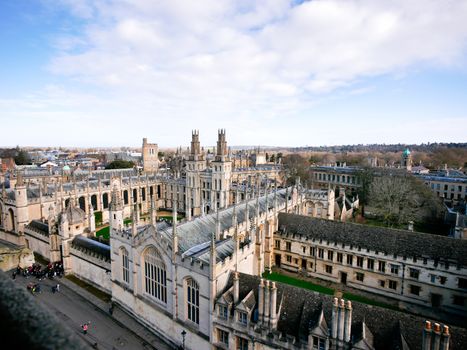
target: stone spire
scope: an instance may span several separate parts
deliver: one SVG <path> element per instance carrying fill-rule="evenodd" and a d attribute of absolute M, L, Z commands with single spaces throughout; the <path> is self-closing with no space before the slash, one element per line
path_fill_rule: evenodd
<path fill-rule="evenodd" d="M 216 276 L 215 269 L 217 261 L 216 246 L 216 237 L 220 228 L 218 212 L 217 210 L 216 224 L 216 228 L 214 232 L 213 231 L 211 235 L 210 254 L 210 280 L 214 282 L 215 274 Z"/>
<path fill-rule="evenodd" d="M 115 184 L 112 190 L 111 195 L 110 211 L 112 211 L 123 210 L 123 206 L 120 193 L 120 192 Z"/>
<path fill-rule="evenodd" d="M 177 201 L 174 201 L 173 204 L 172 225 L 172 258 L 175 259 L 175 256 L 178 252 L 178 245 L 177 226 L 177 214 L 178 216 L 177 209 Z"/>
<path fill-rule="evenodd" d="M 22 174 L 22 172 L 21 171 L 17 171 L 16 176 L 17 180 L 16 185 L 15 187 L 19 187 L 24 186 L 24 180 Z"/>
<path fill-rule="evenodd" d="M 245 188 L 245 221 L 246 225 L 245 232 L 245 236 L 249 238 L 250 223 L 249 222 L 249 215 L 248 196 L 247 190 L 248 192 L 248 186 L 246 183 Z"/>
<path fill-rule="evenodd" d="M 132 228 L 131 233 L 132 231 L 132 235 L 134 238 L 137 234 L 137 209 L 137 204 L 135 204 L 132 211 Z"/>
<path fill-rule="evenodd" d="M 157 221 L 157 210 L 153 196 L 151 196 L 150 209 L 150 221 L 153 226 L 156 227 Z"/>
<path fill-rule="evenodd" d="M 215 236 L 216 240 L 220 240 L 221 238 L 221 227 L 219 213 L 219 208 L 216 208 L 216 227 Z"/>

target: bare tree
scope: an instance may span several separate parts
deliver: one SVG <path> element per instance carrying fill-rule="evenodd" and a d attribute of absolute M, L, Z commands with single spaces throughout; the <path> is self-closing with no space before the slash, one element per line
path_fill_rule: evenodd
<path fill-rule="evenodd" d="M 369 205 L 376 216 L 383 220 L 387 226 L 395 226 L 399 227 L 406 224 L 410 221 L 419 222 L 435 221 L 439 219 L 442 213 L 443 208 L 440 202 L 428 188 L 416 178 L 407 175 L 403 176 L 387 175 L 376 177 L 375 176 L 370 186 L 369 197 Z"/>

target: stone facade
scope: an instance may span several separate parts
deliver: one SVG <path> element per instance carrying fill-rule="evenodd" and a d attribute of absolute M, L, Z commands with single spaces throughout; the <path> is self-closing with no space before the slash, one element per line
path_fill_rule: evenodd
<path fill-rule="evenodd" d="M 339 283 L 401 301 L 405 303 L 418 305 L 465 317 L 467 310 L 467 243 L 450 238 L 414 232 L 381 228 L 302 217 L 279 214 L 279 230 L 274 234 L 275 262 L 282 268 L 332 282 Z"/>

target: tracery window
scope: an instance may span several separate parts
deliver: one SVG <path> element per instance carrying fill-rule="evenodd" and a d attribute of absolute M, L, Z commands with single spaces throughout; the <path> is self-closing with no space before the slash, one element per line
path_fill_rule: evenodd
<path fill-rule="evenodd" d="M 129 283 L 130 282 L 129 277 L 129 259 L 127 250 L 125 248 L 121 248 L 122 266 L 122 278 L 125 283 Z"/>
<path fill-rule="evenodd" d="M 145 292 L 151 296 L 164 303 L 168 302 L 167 301 L 167 291 L 166 272 L 166 268 L 161 256 L 157 250 L 153 246 L 144 252 L 144 262 L 145 284 Z"/>
<path fill-rule="evenodd" d="M 194 280 L 190 278 L 186 281 L 187 303 L 187 318 L 193 322 L 199 325 L 199 287 L 198 283 Z"/>

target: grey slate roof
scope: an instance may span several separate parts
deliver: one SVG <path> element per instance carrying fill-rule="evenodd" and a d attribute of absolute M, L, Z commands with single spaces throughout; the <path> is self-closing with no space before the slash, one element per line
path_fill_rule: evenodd
<path fill-rule="evenodd" d="M 49 236 L 49 233 L 48 224 L 43 222 L 39 220 L 32 220 L 26 227 L 41 234 L 45 236 Z"/>
<path fill-rule="evenodd" d="M 355 341 L 362 337 L 363 321 L 370 333 L 366 332 L 366 340 L 373 340 L 373 346 L 377 349 L 400 349 L 401 344 L 408 345 L 412 349 L 420 349 L 422 342 L 422 334 L 425 318 L 374 306 L 353 302 L 352 321 L 352 334 Z M 277 329 L 285 335 L 292 335 L 299 339 L 305 340 L 308 335 L 308 331 L 315 326 L 318 314 L 322 307 L 328 327 L 331 323 L 332 315 L 332 296 L 322 294 L 312 291 L 276 282 L 278 295 L 277 299 L 278 305 L 282 300 L 282 307 Z M 253 289 L 257 301 L 260 277 L 240 273 L 240 281 L 239 296 L 241 301 Z M 467 343 L 467 330 L 456 326 L 450 326 L 451 339 L 450 344 L 450 350 L 464 350 Z M 231 274 L 224 291 L 228 290 L 233 284 L 233 274 Z"/>
<path fill-rule="evenodd" d="M 211 241 L 211 235 L 216 231 L 216 213 L 203 216 L 190 221 L 180 223 L 177 227 L 177 233 L 179 245 L 179 251 L 183 253 L 194 247 Z M 221 232 L 228 230 L 232 227 L 233 209 L 233 205 L 231 207 L 219 210 L 219 220 L 221 224 Z M 236 206 L 237 219 L 239 223 L 244 222 L 246 217 L 246 202 L 244 201 Z M 256 216 L 256 198 L 248 200 L 248 211 L 250 220 Z M 279 205 L 285 203 L 285 189 L 277 190 L 277 201 Z M 260 213 L 266 212 L 266 196 L 262 195 L 259 200 Z M 172 240 L 172 228 L 161 230 L 161 234 L 165 235 L 167 239 Z M 268 206 L 270 210 L 273 207 L 274 199 L 274 192 L 268 194 Z M 220 255 L 225 254 L 221 251 L 217 251 Z M 216 247 L 225 247 L 222 245 L 216 245 Z"/>
<path fill-rule="evenodd" d="M 462 266 L 467 266 L 467 241 L 463 240 L 456 240 L 451 238 L 430 234 L 401 230 L 350 223 L 333 221 L 284 213 L 279 213 L 279 230 L 286 233 L 302 235 L 311 239 L 333 242 L 376 251 L 389 254 L 396 254 L 400 256 L 413 257 L 428 257 L 435 259 L 455 261 Z"/>
<path fill-rule="evenodd" d="M 99 255 L 106 260 L 110 260 L 110 246 L 108 245 L 91 239 L 80 235 L 78 235 L 73 239 L 72 243 L 72 247 L 86 252 L 90 252 L 95 253 Z"/>

